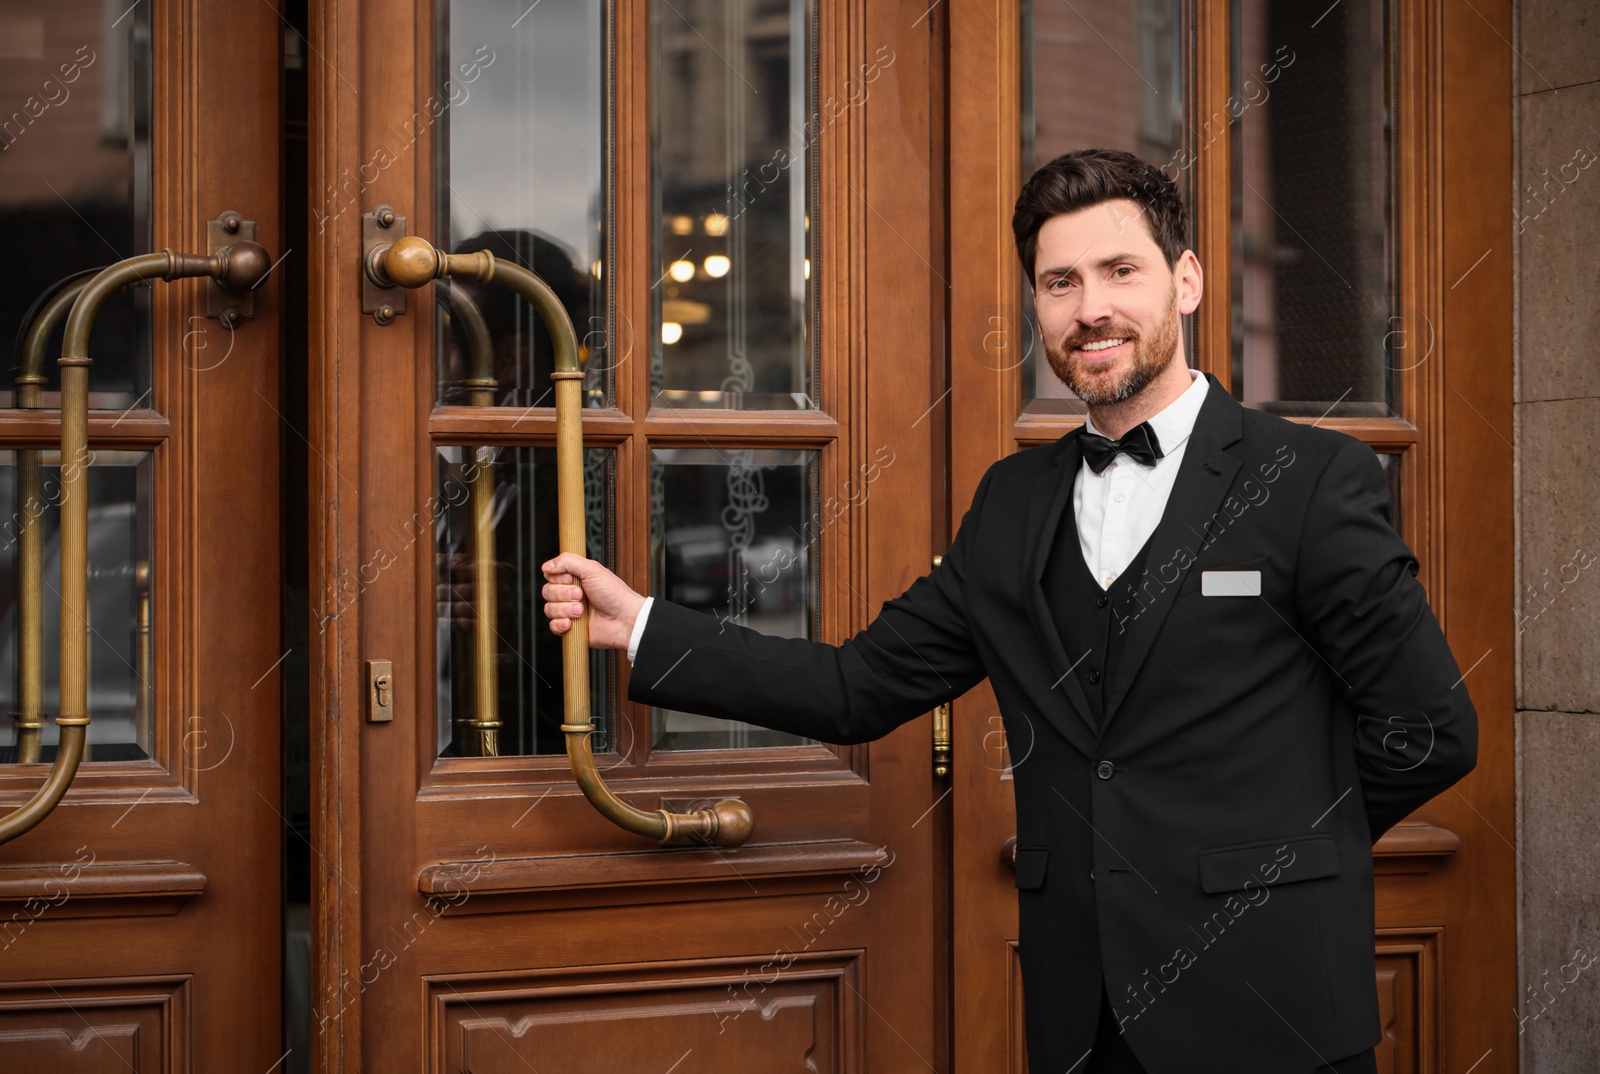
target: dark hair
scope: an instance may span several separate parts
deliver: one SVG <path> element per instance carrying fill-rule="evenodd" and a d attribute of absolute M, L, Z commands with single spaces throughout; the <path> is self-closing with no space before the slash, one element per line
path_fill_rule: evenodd
<path fill-rule="evenodd" d="M 1053 216 L 1070 213 L 1118 198 L 1136 201 L 1152 237 L 1160 248 L 1170 270 L 1187 247 L 1188 213 L 1175 184 L 1160 169 L 1125 151 L 1087 149 L 1065 153 L 1039 168 L 1025 183 L 1016 202 L 1012 223 L 1018 254 L 1029 281 L 1033 279 L 1038 234 L 1044 223 Z"/>

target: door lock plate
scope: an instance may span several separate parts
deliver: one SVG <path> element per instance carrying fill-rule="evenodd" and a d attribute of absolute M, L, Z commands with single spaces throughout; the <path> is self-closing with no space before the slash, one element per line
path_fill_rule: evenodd
<path fill-rule="evenodd" d="M 367 664 L 368 680 L 368 708 L 367 717 L 369 722 L 391 722 L 393 718 L 394 677 L 391 660 L 368 660 Z"/>

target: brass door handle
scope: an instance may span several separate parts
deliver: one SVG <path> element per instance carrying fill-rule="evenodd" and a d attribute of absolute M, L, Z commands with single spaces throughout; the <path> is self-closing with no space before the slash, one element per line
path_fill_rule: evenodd
<path fill-rule="evenodd" d="M 46 781 L 25 804 L 0 819 L 0 845 L 25 833 L 51 813 L 66 793 L 84 756 L 89 718 L 87 702 L 88 625 L 87 495 L 89 334 L 103 301 L 119 290 L 144 280 L 210 277 L 230 293 L 244 295 L 264 280 L 272 265 L 265 249 L 251 240 L 232 242 L 209 255 L 177 254 L 169 250 L 129 258 L 60 290 L 29 329 L 21 374 L 17 377 L 19 407 L 37 408 L 43 378 L 43 350 L 56 324 L 66 315 L 62 356 L 58 360 L 61 384 L 60 483 L 60 711 L 55 719 L 59 732 L 57 753 Z M 24 580 L 19 589 L 19 758 L 23 756 L 24 731 L 31 742 L 29 749 L 37 758 L 38 734 L 42 727 L 42 535 L 24 520 L 18 564 Z M 39 452 L 19 452 L 19 500 L 39 485 Z"/>
<path fill-rule="evenodd" d="M 367 281 L 379 287 L 418 288 L 433 280 L 454 277 L 505 286 L 532 304 L 555 343 L 554 387 L 557 413 L 558 524 L 560 551 L 586 555 L 583 484 L 582 371 L 575 329 L 555 293 L 534 273 L 516 264 L 500 261 L 487 251 L 450 255 L 417 236 L 373 245 L 363 258 Z M 743 844 L 753 831 L 753 817 L 746 802 L 725 798 L 688 813 L 640 810 L 624 802 L 606 784 L 595 765 L 590 736 L 595 729 L 590 712 L 587 617 L 582 617 L 563 637 L 564 721 L 561 728 L 574 778 L 590 803 L 613 824 L 666 845 L 709 844 L 732 848 Z"/>

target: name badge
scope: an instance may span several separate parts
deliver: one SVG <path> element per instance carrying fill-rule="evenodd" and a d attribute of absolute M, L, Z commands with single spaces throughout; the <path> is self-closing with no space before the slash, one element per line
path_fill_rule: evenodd
<path fill-rule="evenodd" d="M 1261 592 L 1260 570 L 1247 571 L 1202 571 L 1201 590 L 1203 596 L 1259 596 Z"/>

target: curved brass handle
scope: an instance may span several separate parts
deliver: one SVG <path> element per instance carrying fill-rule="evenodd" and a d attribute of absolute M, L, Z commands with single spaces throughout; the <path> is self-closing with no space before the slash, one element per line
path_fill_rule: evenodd
<path fill-rule="evenodd" d="M 555 343 L 555 372 L 559 535 L 561 551 L 586 555 L 583 487 L 582 372 L 575 331 L 557 296 L 538 276 L 521 266 L 497 260 L 487 251 L 451 255 L 412 235 L 373 249 L 365 267 L 370 279 L 381 286 L 419 287 L 432 280 L 451 276 L 504 285 L 533 304 Z M 590 736 L 595 729 L 590 714 L 587 617 L 576 620 L 563 639 L 564 721 L 561 725 L 573 774 L 584 795 L 604 817 L 624 829 L 668 845 L 709 844 L 732 848 L 744 843 L 752 833 L 754 819 L 746 802 L 726 798 L 689 813 L 640 810 L 622 801 L 607 787 L 594 762 Z"/>
<path fill-rule="evenodd" d="M 239 241 L 208 255 L 175 254 L 169 250 L 127 259 L 65 289 L 50 302 L 30 330 L 18 387 L 18 405 L 37 407 L 44 345 L 63 311 L 70 306 L 59 365 L 61 382 L 60 629 L 60 711 L 56 719 L 59 732 L 57 755 L 47 779 L 28 802 L 0 820 L 0 845 L 33 828 L 61 802 L 83 758 L 90 719 L 87 708 L 88 608 L 87 512 L 88 418 L 88 340 L 93 321 L 104 301 L 118 290 L 144 280 L 210 276 L 230 292 L 245 293 L 260 283 L 272 267 L 265 249 L 253 241 Z M 25 677 L 42 662 L 41 614 L 42 551 L 37 534 L 18 552 L 25 585 L 19 597 L 19 629 L 30 623 L 32 634 L 18 640 L 29 658 L 19 665 Z M 22 695 L 19 734 L 31 711 L 32 721 L 42 726 L 42 674 L 21 682 L 38 696 Z M 38 452 L 33 452 L 32 482 L 38 481 Z M 19 472 L 19 496 L 28 487 Z"/>

